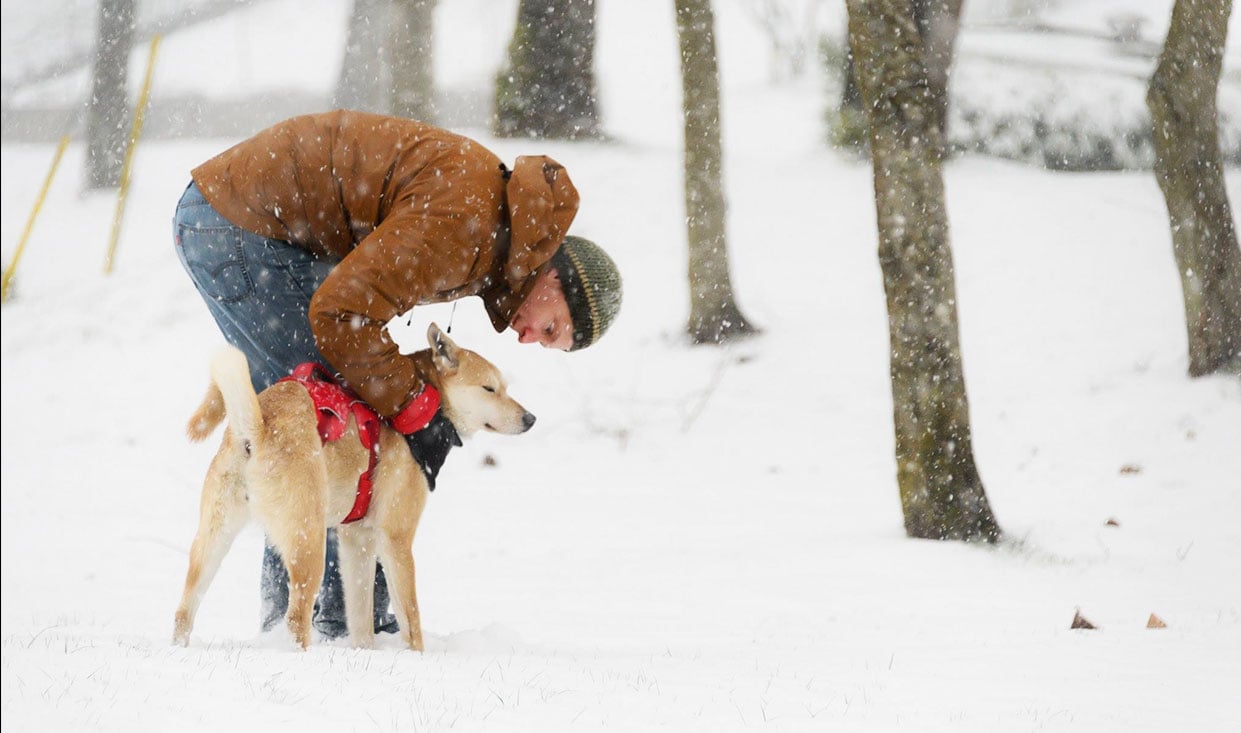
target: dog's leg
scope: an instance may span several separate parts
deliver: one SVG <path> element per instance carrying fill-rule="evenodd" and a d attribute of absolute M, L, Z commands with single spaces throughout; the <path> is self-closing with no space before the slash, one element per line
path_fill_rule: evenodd
<path fill-rule="evenodd" d="M 238 488 L 231 485 L 224 469 L 225 458 L 219 454 L 212 464 L 205 481 L 201 503 L 199 527 L 192 545 L 183 595 L 175 616 L 173 642 L 187 647 L 199 605 L 235 538 L 248 521 L 248 509 Z"/>
<path fill-rule="evenodd" d="M 374 647 L 374 588 L 376 569 L 376 554 L 374 533 L 371 529 L 352 524 L 338 526 L 340 571 L 345 595 L 346 617 L 351 642 L 355 647 L 369 649 Z"/>
<path fill-rule="evenodd" d="M 380 558 L 383 563 L 402 637 L 410 648 L 417 651 L 424 651 L 420 617 L 416 595 L 415 568 L 412 552 L 413 535 L 388 535 L 381 537 L 379 545 Z"/>
<path fill-rule="evenodd" d="M 270 539 L 285 561 L 289 576 L 289 603 L 286 619 L 288 627 L 296 642 L 305 650 L 311 642 L 314 603 L 322 582 L 326 560 L 326 528 L 320 519 L 303 517 L 300 522 L 271 525 L 267 527 Z"/>
<path fill-rule="evenodd" d="M 289 575 L 289 600 L 286 621 L 294 640 L 304 649 L 308 648 L 313 634 L 312 620 L 315 600 L 321 586 L 326 564 L 326 519 L 327 476 L 316 435 L 308 430 L 301 435 L 294 434 L 295 425 L 283 432 L 274 429 L 263 442 L 256 443 L 249 486 L 249 495 L 253 513 L 264 525 L 270 542 L 282 557 Z"/>

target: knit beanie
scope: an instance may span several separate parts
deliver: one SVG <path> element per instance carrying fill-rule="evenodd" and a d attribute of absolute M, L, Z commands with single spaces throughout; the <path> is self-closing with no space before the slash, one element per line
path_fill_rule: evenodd
<path fill-rule="evenodd" d="M 568 235 L 551 259 L 552 265 L 556 268 L 570 313 L 574 331 L 572 351 L 591 346 L 607 331 L 620 309 L 622 298 L 622 280 L 614 262 L 599 246 L 584 238 Z"/>

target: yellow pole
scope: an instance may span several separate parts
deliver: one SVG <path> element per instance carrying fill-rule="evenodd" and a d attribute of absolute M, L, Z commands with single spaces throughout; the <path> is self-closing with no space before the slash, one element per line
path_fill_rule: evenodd
<path fill-rule="evenodd" d="M 19 261 L 33 228 L 34 223 L 50 188 L 57 169 L 70 140 L 69 135 L 63 135 L 60 141 L 44 183 L 32 209 L 23 233 L 15 250 L 13 258 L 8 267 L 4 270 L 0 290 L 0 301 L 6 301 L 9 295 L 10 286 Z"/>
<path fill-rule="evenodd" d="M 133 125 L 122 169 L 117 205 L 112 224 L 112 228 L 104 268 L 105 275 L 111 272 L 126 201 L 134 151 L 142 129 L 151 83 L 155 59 L 161 36 L 156 33 L 151 42 L 145 76 L 135 113 Z"/>

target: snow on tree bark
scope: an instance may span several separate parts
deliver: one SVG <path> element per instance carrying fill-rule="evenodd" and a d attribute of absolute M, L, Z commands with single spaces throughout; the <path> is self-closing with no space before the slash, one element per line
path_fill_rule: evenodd
<path fill-rule="evenodd" d="M 99 6 L 96 50 L 87 128 L 88 144 L 87 189 L 116 188 L 120 183 L 129 130 L 128 119 L 127 66 L 134 35 L 135 0 L 103 0 Z"/>
<path fill-rule="evenodd" d="M 755 333 L 757 329 L 750 324 L 738 307 L 732 289 L 726 240 L 726 206 L 724 198 L 720 130 L 720 100 L 719 77 L 714 34 L 714 19 L 709 0 L 675 0 L 683 88 L 685 199 L 689 256 L 690 316 L 685 329 L 694 343 L 719 343 Z"/>
<path fill-rule="evenodd" d="M 1219 143 L 1217 99 L 1231 0 L 1176 0 L 1166 42 L 1148 88 L 1147 101 L 1153 120 L 1156 159 L 1154 172 L 1167 204 L 1174 253 L 1181 280 L 1188 336 L 1189 375 L 1200 376 L 1221 371 L 1241 373 L 1241 251 L 1224 183 Z"/>
<path fill-rule="evenodd" d="M 596 13 L 593 0 L 520 0 L 517 21 L 508 51 L 507 64 L 496 77 L 494 133 L 500 136 L 563 139 L 588 139 L 602 137 L 593 64 Z"/>
<path fill-rule="evenodd" d="M 922 538 L 996 541 L 1000 534 L 975 464 L 959 340 L 954 277 L 941 166 L 944 143 L 927 74 L 924 47 L 916 25 L 912 0 L 848 0 L 850 45 L 868 119 L 879 237 L 879 250 L 889 317 L 890 357 L 898 482 L 907 535 Z"/>

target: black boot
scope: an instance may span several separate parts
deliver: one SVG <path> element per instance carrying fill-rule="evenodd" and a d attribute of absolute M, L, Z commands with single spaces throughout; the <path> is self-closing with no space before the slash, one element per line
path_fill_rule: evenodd
<path fill-rule="evenodd" d="M 327 536 L 325 574 L 314 606 L 313 625 L 328 640 L 348 636 L 343 590 L 338 561 L 338 540 L 334 529 L 329 529 Z M 287 613 L 288 601 L 288 572 L 277 550 L 269 544 L 265 546 L 261 578 L 261 630 L 265 632 L 275 627 Z M 397 633 L 399 625 L 394 615 L 389 610 L 389 594 L 381 566 L 377 564 L 374 592 L 374 632 Z"/>
<path fill-rule="evenodd" d="M 265 543 L 260 580 L 260 597 L 261 601 L 260 618 L 260 627 L 263 632 L 269 631 L 282 621 L 287 612 L 288 600 L 288 579 L 287 568 L 277 550 L 269 544 Z"/>
<path fill-rule="evenodd" d="M 385 576 L 381 563 L 376 564 L 376 578 L 374 588 L 374 633 L 398 633 L 400 629 L 398 620 L 389 609 L 390 599 Z"/>

